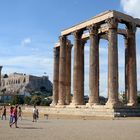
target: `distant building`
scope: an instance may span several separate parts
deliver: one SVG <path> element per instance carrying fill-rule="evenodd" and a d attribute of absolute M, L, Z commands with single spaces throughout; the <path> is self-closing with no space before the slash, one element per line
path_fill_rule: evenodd
<path fill-rule="evenodd" d="M 44 76 L 40 77 L 31 75 L 28 75 L 20 73 L 13 73 L 9 75 L 6 74 L 1 76 L 1 92 L 5 94 L 6 95 L 19 94 L 23 95 L 23 94 L 28 96 L 30 92 L 31 93 L 35 91 L 41 91 L 52 92 L 52 84 L 48 77 L 49 76 Z"/>

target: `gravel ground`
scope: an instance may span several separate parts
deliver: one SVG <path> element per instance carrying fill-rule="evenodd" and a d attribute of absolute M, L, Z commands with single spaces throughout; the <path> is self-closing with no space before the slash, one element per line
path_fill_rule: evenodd
<path fill-rule="evenodd" d="M 52 119 L 46 120 L 42 118 L 37 122 L 32 122 L 32 118 L 27 117 L 20 121 L 19 119 L 18 124 L 19 128 L 10 128 L 8 124 L 8 120 L 0 120 L 0 140 L 140 140 L 140 121 L 139 119 L 131 120 L 126 119 L 112 120 L 70 120 L 56 119 L 58 120 Z"/>

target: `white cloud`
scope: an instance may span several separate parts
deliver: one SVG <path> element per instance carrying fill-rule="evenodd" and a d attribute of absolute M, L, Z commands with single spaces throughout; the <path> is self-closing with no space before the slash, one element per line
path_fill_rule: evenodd
<path fill-rule="evenodd" d="M 30 44 L 31 44 L 32 40 L 29 36 L 28 38 L 24 38 L 21 42 L 21 46 L 25 47 L 26 46 Z"/>
<path fill-rule="evenodd" d="M 6 60 L 3 56 L 0 60 L 0 64 L 4 66 L 3 67 L 2 73 L 9 73 L 10 70 L 10 74 L 12 72 L 21 72 L 29 74 L 33 74 L 42 75 L 45 71 L 51 80 L 52 80 L 53 64 L 53 58 L 48 58 L 44 56 L 36 55 L 30 55 L 26 56 L 18 56 L 6 58 Z"/>
<path fill-rule="evenodd" d="M 126 13 L 135 17 L 140 18 L 140 10 L 139 6 L 140 0 L 121 0 L 121 5 L 123 9 Z"/>
<path fill-rule="evenodd" d="M 32 48 L 30 49 L 34 52 L 38 52 L 39 50 L 39 48 Z"/>
<path fill-rule="evenodd" d="M 121 0 L 121 5 L 123 9 L 123 11 L 132 16 L 136 18 L 140 18 L 140 10 L 139 6 L 140 0 Z M 140 88 L 140 81 L 139 83 L 140 77 L 140 62 L 139 64 L 140 60 L 140 55 L 139 51 L 140 53 L 139 45 L 140 45 L 139 43 L 140 39 L 139 34 L 140 36 L 140 31 L 139 31 L 140 29 L 138 29 L 137 34 L 137 79 L 138 91 Z"/>

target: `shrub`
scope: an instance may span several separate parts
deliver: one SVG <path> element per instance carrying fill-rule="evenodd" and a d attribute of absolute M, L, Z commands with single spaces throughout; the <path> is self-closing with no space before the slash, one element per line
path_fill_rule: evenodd
<path fill-rule="evenodd" d="M 39 96 L 36 95 L 32 96 L 31 101 L 30 103 L 33 105 L 40 105 L 40 104 L 42 100 L 43 99 Z"/>
<path fill-rule="evenodd" d="M 53 99 L 47 98 L 42 100 L 40 105 L 43 106 L 50 106 L 51 102 L 52 104 L 52 100 Z"/>
<path fill-rule="evenodd" d="M 31 100 L 31 97 L 25 96 L 24 99 L 24 104 L 25 104 L 29 105 Z"/>
<path fill-rule="evenodd" d="M 11 104 L 14 105 L 19 104 L 20 100 L 18 95 L 14 95 L 16 96 L 13 96 L 11 100 Z"/>

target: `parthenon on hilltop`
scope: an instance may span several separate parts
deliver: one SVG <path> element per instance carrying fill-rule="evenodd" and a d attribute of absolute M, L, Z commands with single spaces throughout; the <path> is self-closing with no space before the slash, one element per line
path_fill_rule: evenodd
<path fill-rule="evenodd" d="M 134 18 L 130 16 L 114 10 L 109 10 L 98 15 L 94 17 L 89 20 L 80 23 L 62 31 L 59 38 L 59 42 L 55 44 L 54 51 L 54 63 L 53 96 L 53 101 L 52 105 L 57 106 L 66 106 L 64 105 L 73 106 L 77 106 L 84 105 L 84 46 L 87 40 L 90 39 L 90 53 L 89 76 L 89 100 L 85 107 L 92 107 L 97 105 L 99 106 L 99 61 L 99 42 L 100 38 L 108 40 L 108 91 L 107 96 L 108 94 L 108 100 L 105 106 L 109 108 L 115 108 L 120 107 L 118 96 L 118 82 L 119 84 L 118 77 L 118 33 L 124 37 L 125 47 L 125 96 L 126 102 L 125 106 L 133 106 L 137 107 L 137 80 L 136 57 L 136 31 L 137 27 L 140 27 L 140 19 Z M 70 100 L 71 88 L 71 54 L 72 46 L 74 50 L 73 83 L 73 92 L 72 90 L 73 96 L 72 101 Z M 74 44 L 67 38 L 69 35 L 73 35 L 74 39 Z M 123 24 L 127 27 L 124 29 L 118 28 L 119 23 Z"/>

